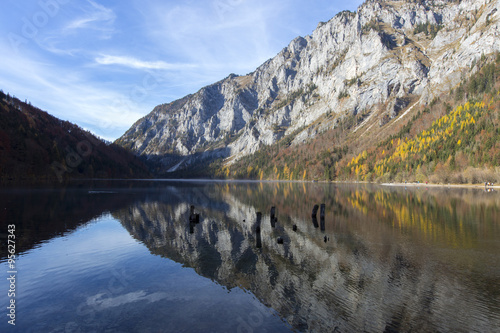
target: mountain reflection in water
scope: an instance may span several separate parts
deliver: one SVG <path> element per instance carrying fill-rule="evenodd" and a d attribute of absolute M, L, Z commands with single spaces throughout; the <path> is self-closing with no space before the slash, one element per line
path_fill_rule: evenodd
<path fill-rule="evenodd" d="M 263 303 L 274 309 L 296 329 L 315 331 L 471 331 L 486 332 L 500 326 L 500 266 L 497 259 L 500 249 L 500 197 L 477 190 L 415 189 L 296 183 L 220 183 L 190 184 L 183 183 L 165 187 L 156 197 L 141 201 L 112 213 L 134 237 L 145 244 L 153 254 L 172 259 L 229 288 L 238 287 L 249 290 Z M 325 202 L 327 216 L 319 222 L 311 217 L 312 206 Z M 191 204 L 200 215 L 200 223 L 190 227 L 189 216 Z M 256 232 L 257 212 L 262 212 L 260 232 Z M 276 207 L 276 223 L 270 216 L 271 206 Z"/>
<path fill-rule="evenodd" d="M 23 275 L 34 286 L 19 284 L 20 326 L 38 325 L 32 331 L 56 330 L 76 326 L 81 330 L 123 331 L 137 328 L 143 331 L 168 331 L 169 327 L 183 331 L 208 329 L 218 331 L 288 331 L 291 327 L 270 315 L 277 315 L 297 331 L 330 332 L 388 332 L 427 331 L 491 332 L 500 326 L 500 194 L 471 189 L 413 188 L 319 183 L 126 181 L 105 183 L 101 182 L 51 190 L 0 190 L 1 207 L 0 226 L 16 223 L 17 248 Z M 78 314 L 78 307 L 103 296 L 114 276 L 106 270 L 110 264 L 113 270 L 127 272 L 127 285 L 92 308 L 96 318 Z M 47 261 L 39 260 L 45 247 L 59 238 L 69 250 L 59 258 L 51 251 Z M 181 280 L 198 281 L 189 272 L 213 285 L 192 286 Z M 104 307 L 112 301 L 121 304 L 126 318 L 113 307 Z M 45 316 L 55 310 L 61 317 L 59 321 Z M 221 285 L 231 291 L 227 297 L 217 291 Z M 109 243 L 109 254 L 99 246 L 103 240 Z M 0 262 L 5 263 L 6 249 L 1 247 Z M 152 302 L 122 301 L 131 297 Z M 36 278 L 37 274 L 51 277 L 50 281 Z M 315 204 L 318 208 L 316 218 L 311 216 Z M 237 321 L 248 311 L 246 322 Z M 194 270 L 184 270 L 174 261 Z M 321 204 L 325 204 L 325 215 L 323 219 Z M 100 239 L 85 239 L 96 234 Z M 93 244 L 89 250 L 81 244 Z M 65 264 L 57 266 L 60 258 Z M 180 312 L 187 317 L 178 318 Z"/>

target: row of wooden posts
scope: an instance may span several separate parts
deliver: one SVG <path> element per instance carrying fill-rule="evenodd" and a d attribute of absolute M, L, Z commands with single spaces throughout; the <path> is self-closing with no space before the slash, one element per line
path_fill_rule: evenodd
<path fill-rule="evenodd" d="M 316 203 L 313 208 L 311 216 L 314 227 L 316 228 L 320 227 L 321 231 L 325 231 L 325 212 L 326 208 L 325 204 L 321 204 L 319 207 Z M 200 215 L 197 213 L 195 213 L 195 206 L 191 204 L 190 209 L 189 221 L 190 229 L 190 234 L 194 233 L 194 226 L 199 223 L 200 219 Z M 259 249 L 262 245 L 261 238 L 261 225 L 262 213 L 257 211 L 256 216 L 255 230 L 257 241 L 257 246 Z M 271 227 L 275 228 L 278 221 L 276 214 L 276 208 L 273 206 L 270 211 L 270 219 Z M 283 244 L 284 242 L 283 237 L 277 237 L 277 244 Z M 318 208 L 320 212 L 320 223 L 318 226 L 317 216 Z M 297 231 L 297 225 L 294 224 L 292 227 L 293 231 Z M 327 242 L 328 239 L 326 235 L 323 241 Z"/>
<path fill-rule="evenodd" d="M 325 231 L 325 217 L 326 205 L 324 204 L 319 205 L 314 205 L 311 216 L 313 224 L 316 228 L 320 227 L 322 231 Z M 255 230 L 257 238 L 257 246 L 258 248 L 262 246 L 261 241 L 261 223 L 262 215 L 261 211 L 256 213 L 257 216 L 255 226 Z M 276 216 L 276 208 L 273 206 L 270 211 L 270 219 L 271 227 L 275 229 L 276 223 L 278 220 Z M 277 237 L 277 244 L 283 244 L 285 240 L 281 237 Z M 318 208 L 320 211 L 320 225 L 318 225 L 317 216 Z M 297 225 L 293 224 L 292 229 L 293 231 L 297 231 Z M 326 235 L 323 240 L 326 242 L 330 239 Z"/>

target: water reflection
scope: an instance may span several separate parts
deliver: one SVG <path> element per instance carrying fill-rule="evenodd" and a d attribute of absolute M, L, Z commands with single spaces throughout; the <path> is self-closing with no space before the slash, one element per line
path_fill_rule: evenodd
<path fill-rule="evenodd" d="M 0 192 L 1 202 L 7 202 L 0 224 L 16 220 L 23 239 L 21 252 L 43 243 L 46 239 L 69 232 L 109 211 L 136 240 L 144 244 L 151 254 L 176 261 L 227 288 L 250 291 L 263 304 L 275 310 L 287 322 L 299 331 L 336 332 L 453 331 L 489 332 L 500 326 L 500 221 L 500 198 L 497 193 L 489 193 L 479 190 L 438 189 L 292 183 L 129 182 L 94 185 L 78 188 L 40 192 Z M 258 331 L 258 324 L 251 327 Z"/>
<path fill-rule="evenodd" d="M 105 187 L 89 187 L 88 184 L 78 186 L 74 186 L 70 188 L 30 188 L 0 189 L 0 233 L 6 232 L 8 224 L 16 224 L 16 253 L 22 253 L 37 246 L 54 237 L 68 234 L 85 224 L 96 219 L 106 212 L 113 211 L 132 203 L 137 200 L 136 196 L 125 188 L 117 188 L 110 190 Z M 0 255 L 0 260 L 7 258 L 7 242 L 1 242 Z"/>
<path fill-rule="evenodd" d="M 252 291 L 261 302 L 273 308 L 294 327 L 300 330 L 323 331 L 407 331 L 411 330 L 468 331 L 487 331 L 500 326 L 500 274 L 497 259 L 500 250 L 499 199 L 474 190 L 407 190 L 401 189 L 280 183 L 240 184 L 224 183 L 192 187 L 167 187 L 158 199 L 139 203 L 113 213 L 133 236 L 145 244 L 152 253 L 173 259 L 195 269 L 198 274 L 208 277 L 229 288 L 239 287 Z M 191 225 L 188 218 L 190 205 L 195 205 L 200 215 L 200 224 Z M 321 215 L 319 224 L 316 216 L 311 217 L 312 206 L 325 203 L 326 213 Z"/>

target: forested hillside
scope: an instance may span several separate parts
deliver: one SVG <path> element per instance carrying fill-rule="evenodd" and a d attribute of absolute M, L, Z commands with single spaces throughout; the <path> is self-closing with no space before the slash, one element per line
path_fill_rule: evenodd
<path fill-rule="evenodd" d="M 149 172 L 146 166 L 136 157 L 122 148 L 114 144 L 107 144 L 90 133 L 73 124 L 66 121 L 62 121 L 31 105 L 0 91 L 0 182 L 13 181 L 63 181 L 73 178 L 114 178 L 149 177 Z"/>
<path fill-rule="evenodd" d="M 356 127 L 363 122 L 363 115 L 355 115 L 344 118 L 337 128 L 325 132 L 302 145 L 290 145 L 291 137 L 285 137 L 279 142 L 241 160 L 229 167 L 222 168 L 218 173 L 218 177 L 239 178 L 301 180 L 352 180 L 385 182 L 390 181 L 413 181 L 443 183 L 480 183 L 486 181 L 500 181 L 500 97 L 499 93 L 500 55 L 497 54 L 489 58 L 484 56 L 469 69 L 470 78 L 461 82 L 456 88 L 437 98 L 427 105 L 414 110 L 398 123 L 393 122 L 388 126 L 380 122 L 377 129 L 372 129 L 372 133 L 355 131 Z M 218 169 L 215 164 L 213 170 Z"/>

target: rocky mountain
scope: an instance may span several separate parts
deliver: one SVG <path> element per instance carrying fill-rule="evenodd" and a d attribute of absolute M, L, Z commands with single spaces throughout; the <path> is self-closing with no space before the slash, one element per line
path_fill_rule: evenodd
<path fill-rule="evenodd" d="M 227 165 L 287 137 L 289 144 L 299 145 L 328 130 L 340 126 L 347 117 L 355 115 L 362 121 L 350 130 L 364 132 L 370 129 L 384 132 L 406 116 L 416 110 L 415 106 L 426 105 L 441 94 L 456 88 L 481 56 L 492 54 L 500 49 L 499 12 L 500 2 L 496 0 L 472 0 L 456 1 L 432 0 L 410 1 L 374 0 L 363 3 L 356 12 L 340 12 L 328 22 L 321 22 L 310 36 L 296 38 L 277 55 L 260 66 L 254 72 L 244 76 L 232 75 L 182 99 L 155 107 L 151 113 L 138 121 L 118 140 L 118 144 L 151 161 L 160 162 L 157 172 L 164 173 L 192 167 L 208 160 L 221 160 Z"/>
<path fill-rule="evenodd" d="M 23 102 L 0 90 L 0 182 L 23 181 L 54 181 L 63 182 L 69 179 L 78 178 L 115 178 L 150 177 L 147 167 L 140 159 L 124 149 L 114 144 L 109 144 L 98 138 L 74 124 L 54 117 L 28 103 Z"/>

